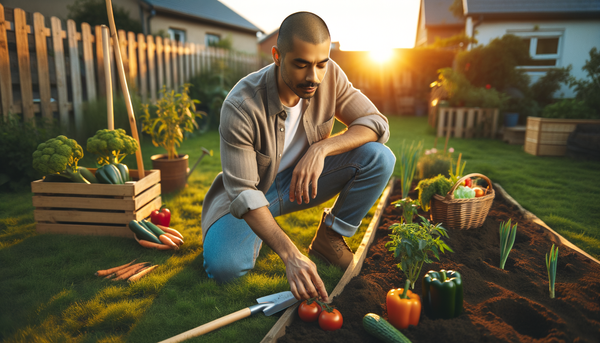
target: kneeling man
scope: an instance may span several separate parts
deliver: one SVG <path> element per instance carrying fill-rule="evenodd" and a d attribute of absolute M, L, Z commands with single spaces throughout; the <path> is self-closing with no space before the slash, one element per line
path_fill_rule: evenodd
<path fill-rule="evenodd" d="M 298 300 L 319 296 L 327 302 L 328 296 L 314 263 L 300 251 L 275 221 L 274 217 L 316 206 L 338 195 L 333 208 L 325 209 L 308 253 L 329 263 L 345 269 L 353 259 L 353 254 L 343 238 L 352 236 L 385 187 L 394 167 L 396 157 L 384 144 L 389 138 L 388 121 L 361 92 L 354 88 L 338 65 L 329 58 L 330 36 L 326 24 L 320 17 L 308 12 L 298 12 L 287 17 L 280 26 L 277 45 L 271 49 L 274 63 L 240 80 L 230 92 L 222 107 L 219 131 L 222 172 L 215 179 L 204 200 L 202 215 L 204 267 L 209 277 L 219 282 L 227 282 L 243 275 L 253 268 L 263 241 L 283 260 L 291 291 Z M 329 137 L 336 119 L 348 126 L 345 132 Z"/>

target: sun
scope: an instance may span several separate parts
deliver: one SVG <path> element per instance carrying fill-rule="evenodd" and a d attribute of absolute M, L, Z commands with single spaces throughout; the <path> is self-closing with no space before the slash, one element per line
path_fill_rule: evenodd
<path fill-rule="evenodd" d="M 371 50 L 369 54 L 371 58 L 377 62 L 382 63 L 386 62 L 387 61 L 391 58 L 393 54 L 393 50 L 391 49 L 383 49 L 379 49 Z"/>

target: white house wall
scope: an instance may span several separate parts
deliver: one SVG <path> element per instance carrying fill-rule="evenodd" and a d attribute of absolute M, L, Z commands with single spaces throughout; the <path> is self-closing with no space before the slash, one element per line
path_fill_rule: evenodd
<path fill-rule="evenodd" d="M 258 47 L 256 34 L 252 33 L 244 33 L 215 26 L 208 25 L 190 20 L 180 19 L 172 17 L 165 17 L 158 15 L 151 19 L 150 27 L 153 34 L 157 33 L 161 30 L 167 33 L 169 28 L 184 30 L 186 33 L 186 41 L 192 43 L 205 45 L 205 38 L 207 33 L 219 35 L 223 39 L 227 38 L 230 34 L 232 38 L 233 48 L 236 50 L 254 54 L 258 52 Z"/>
<path fill-rule="evenodd" d="M 484 21 L 475 27 L 475 37 L 478 41 L 478 45 L 487 45 L 492 39 L 501 37 L 508 33 L 527 31 L 534 32 L 535 25 L 539 31 L 564 31 L 562 39 L 559 45 L 559 59 L 556 67 L 565 67 L 572 64 L 571 76 L 572 75 L 579 79 L 586 78 L 586 74 L 582 69 L 586 59 L 589 60 L 589 52 L 594 46 L 600 50 L 600 20 L 591 20 L 587 21 L 577 20 L 566 20 L 562 21 L 548 21 L 508 22 L 504 21 L 500 22 Z M 574 97 L 573 90 L 563 85 L 563 88 L 557 92 L 556 97 Z M 528 71 L 532 81 L 532 83 L 545 74 L 545 70 L 539 71 Z"/>

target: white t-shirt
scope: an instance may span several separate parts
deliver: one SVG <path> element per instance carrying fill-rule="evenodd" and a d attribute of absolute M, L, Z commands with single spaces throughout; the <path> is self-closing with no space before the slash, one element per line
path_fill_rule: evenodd
<path fill-rule="evenodd" d="M 302 122 L 302 111 L 304 102 L 301 98 L 296 106 L 292 107 L 283 106 L 287 114 L 287 117 L 285 121 L 285 141 L 281 161 L 279 166 L 278 173 L 294 165 L 299 159 L 308 146 L 308 142 L 304 126 Z"/>

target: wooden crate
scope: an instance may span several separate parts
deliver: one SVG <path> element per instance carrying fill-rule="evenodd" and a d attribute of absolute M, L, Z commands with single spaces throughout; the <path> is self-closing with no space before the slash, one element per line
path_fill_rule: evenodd
<path fill-rule="evenodd" d="M 558 119 L 552 119 L 536 117 L 528 117 L 527 124 L 524 149 L 527 153 L 538 156 L 562 156 L 566 154 L 567 141 L 569 134 L 575 130 L 577 124 L 600 124 L 600 120 Z"/>
<path fill-rule="evenodd" d="M 133 234 L 128 227 L 128 223 L 132 220 L 140 220 L 149 216 L 152 211 L 161 207 L 162 202 L 159 170 L 145 171 L 145 177 L 139 180 L 138 170 L 130 170 L 132 181 L 122 185 L 42 182 L 38 180 L 31 183 L 33 196 L 34 216 L 36 223 L 36 232 L 43 233 L 97 235 L 117 236 L 133 238 Z M 96 169 L 89 168 L 94 174 Z"/>

